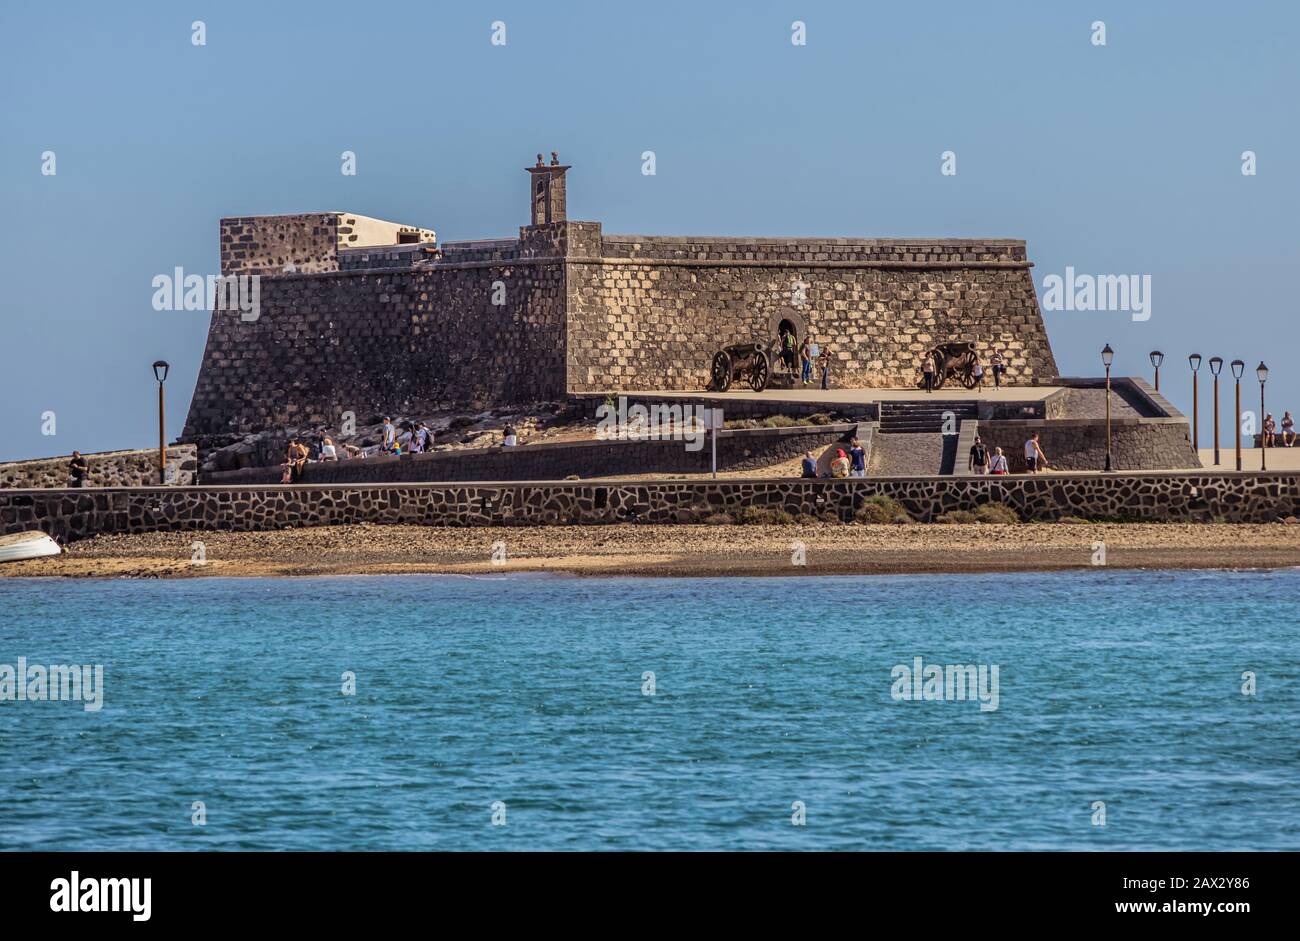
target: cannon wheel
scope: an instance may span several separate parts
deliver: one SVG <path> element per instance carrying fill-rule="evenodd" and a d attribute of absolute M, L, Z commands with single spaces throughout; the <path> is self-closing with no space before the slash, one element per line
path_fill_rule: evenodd
<path fill-rule="evenodd" d="M 976 384 L 974 370 L 976 355 L 974 351 L 968 351 L 960 355 L 955 364 L 955 368 L 962 385 L 967 389 L 973 389 Z"/>
<path fill-rule="evenodd" d="M 760 350 L 756 354 L 754 363 L 749 378 L 749 383 L 752 390 L 756 392 L 761 392 L 766 388 L 770 375 L 770 364 L 766 353 Z"/>
<path fill-rule="evenodd" d="M 718 351 L 713 359 L 711 377 L 711 386 L 715 391 L 726 392 L 730 388 L 733 372 L 731 357 L 724 351 Z"/>
<path fill-rule="evenodd" d="M 943 387 L 946 377 L 946 357 L 942 350 L 936 349 L 929 354 L 933 359 L 935 368 L 934 373 L 934 384 L 933 388 L 937 390 Z"/>

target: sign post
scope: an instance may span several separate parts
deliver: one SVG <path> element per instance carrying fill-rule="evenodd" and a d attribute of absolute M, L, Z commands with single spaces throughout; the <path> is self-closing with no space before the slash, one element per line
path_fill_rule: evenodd
<path fill-rule="evenodd" d="M 711 431 L 711 443 L 712 453 L 711 462 L 712 476 L 715 480 L 717 476 L 717 439 L 718 429 L 722 426 L 723 420 L 723 410 L 720 408 L 713 408 L 708 410 L 708 426 Z"/>

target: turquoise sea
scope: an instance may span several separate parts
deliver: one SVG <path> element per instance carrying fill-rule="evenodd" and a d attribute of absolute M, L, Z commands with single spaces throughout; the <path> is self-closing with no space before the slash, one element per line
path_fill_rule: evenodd
<path fill-rule="evenodd" d="M 471 849 L 475 850 L 936 849 L 1300 849 L 1300 644 L 1294 615 L 1300 572 L 1097 571 L 1013 575 L 710 579 L 425 576 L 262 579 L 0 581 L 0 664 L 102 664 L 103 708 L 87 712 L 80 702 L 0 700 L 0 846 L 6 849 Z M 979 701 L 895 700 L 895 669 L 919 658 L 926 664 L 998 666 L 998 708 L 981 710 Z M 1242 694 L 1245 672 L 1255 675 L 1256 694 Z M 355 694 L 342 692 L 347 671 L 355 675 Z"/>

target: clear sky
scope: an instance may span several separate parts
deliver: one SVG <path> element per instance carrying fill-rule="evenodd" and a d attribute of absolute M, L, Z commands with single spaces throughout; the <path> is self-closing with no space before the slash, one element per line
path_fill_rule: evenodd
<path fill-rule="evenodd" d="M 168 437 L 180 434 L 206 336 L 208 313 L 153 311 L 151 279 L 165 272 L 216 273 L 219 217 L 337 209 L 437 229 L 441 240 L 511 236 L 527 218 L 526 167 L 538 151 L 558 150 L 569 171 L 569 216 L 603 222 L 606 233 L 1005 237 L 1026 238 L 1037 284 L 1052 273 L 1151 275 L 1151 319 L 1135 323 L 1127 312 L 1044 312 L 1062 374 L 1099 375 L 1101 346 L 1116 347 L 1116 373 L 1149 375 L 1148 350 L 1167 353 L 1161 388 L 1189 413 L 1188 352 L 1270 362 L 1269 410 L 1300 409 L 1300 342 L 1294 277 L 1300 257 L 1300 145 L 1295 98 L 1300 86 L 1300 5 L 1292 2 L 712 2 L 240 2 L 4 3 L 0 7 L 0 460 L 149 445 L 157 439 L 152 360 L 170 360 Z M 342 151 L 357 153 L 357 175 L 340 174 Z M 956 176 L 940 173 L 943 151 L 956 153 Z M 191 44 L 193 21 L 205 22 L 206 46 Z M 806 45 L 791 44 L 793 21 L 806 23 Z M 656 175 L 641 174 L 644 150 L 656 153 Z M 1257 175 L 1241 174 L 1245 150 L 1256 153 Z M 490 43 L 495 20 L 506 23 L 506 45 Z M 44 412 L 56 413 L 55 436 L 42 435 Z M 1105 47 L 1092 44 L 1096 20 L 1105 22 Z M 55 175 L 42 175 L 44 152 L 55 153 Z M 1254 379 L 1242 398 L 1259 401 Z"/>

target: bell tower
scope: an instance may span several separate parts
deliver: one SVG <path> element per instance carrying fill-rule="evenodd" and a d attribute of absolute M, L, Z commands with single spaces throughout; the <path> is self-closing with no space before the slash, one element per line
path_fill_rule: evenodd
<path fill-rule="evenodd" d="M 565 172 L 571 167 L 567 165 L 560 165 L 557 152 L 552 151 L 550 165 L 545 165 L 541 154 L 537 154 L 537 164 L 527 169 L 530 174 L 531 198 L 531 225 L 540 225 L 548 223 L 566 221 L 566 195 Z"/>

